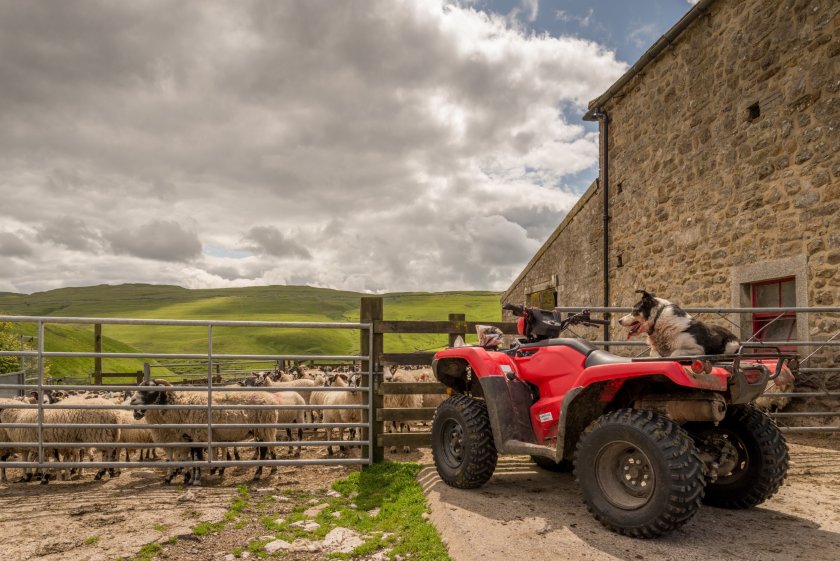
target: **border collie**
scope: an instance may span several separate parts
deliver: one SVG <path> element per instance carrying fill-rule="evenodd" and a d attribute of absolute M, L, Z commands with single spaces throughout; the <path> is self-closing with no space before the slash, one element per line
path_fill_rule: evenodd
<path fill-rule="evenodd" d="M 728 354 L 736 353 L 741 343 L 736 336 L 725 328 L 706 324 L 693 318 L 676 305 L 644 290 L 635 291 L 642 294 L 640 301 L 635 304 L 631 313 L 619 319 L 619 324 L 628 329 L 627 338 L 643 333 L 647 335 L 647 343 L 651 350 L 651 356 L 686 356 Z"/>

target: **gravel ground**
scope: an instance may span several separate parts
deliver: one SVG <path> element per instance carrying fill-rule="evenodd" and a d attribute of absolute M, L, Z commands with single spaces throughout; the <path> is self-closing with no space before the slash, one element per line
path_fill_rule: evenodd
<path fill-rule="evenodd" d="M 439 480 L 433 466 L 426 469 L 419 476 L 430 503 L 434 523 L 456 561 L 486 561 L 502 559 L 618 560 L 709 561 L 731 560 L 764 561 L 799 559 L 837 561 L 840 548 L 840 440 L 791 437 L 791 463 L 787 479 L 780 492 L 758 508 L 734 511 L 703 506 L 689 523 L 666 537 L 652 540 L 631 539 L 607 531 L 586 510 L 572 475 L 542 471 L 524 457 L 502 457 L 492 479 L 480 489 L 468 491 L 451 488 Z"/>
<path fill-rule="evenodd" d="M 450 488 L 437 479 L 429 450 L 390 455 L 394 460 L 416 461 L 427 466 L 420 474 L 435 524 L 455 561 L 518 559 L 718 561 L 722 560 L 767 561 L 797 559 L 836 561 L 840 547 L 840 439 L 792 438 L 790 475 L 779 493 L 761 507 L 740 512 L 704 507 L 686 526 L 664 538 L 649 541 L 626 538 L 607 531 L 588 514 L 572 476 L 541 471 L 524 457 L 501 457 L 495 476 L 482 489 L 467 491 Z M 237 493 L 237 485 L 250 482 L 252 470 L 229 470 L 223 484 L 207 477 L 205 487 L 188 489 L 161 485 L 161 472 L 152 470 L 126 471 L 114 481 L 94 482 L 90 473 L 81 481 L 19 484 L 0 485 L 0 560 L 5 561 L 113 561 L 120 557 L 131 559 L 146 543 L 167 543 L 159 558 L 171 561 L 222 560 L 226 554 L 267 532 L 257 523 L 246 523 L 200 539 L 190 533 L 196 523 L 221 520 Z M 304 468 L 280 467 L 277 474 L 249 486 L 252 496 L 301 490 L 325 494 L 332 482 L 358 468 L 334 466 L 308 466 Z M 175 536 L 178 543 L 167 544 Z"/>
<path fill-rule="evenodd" d="M 280 467 L 276 474 L 251 485 L 252 468 L 228 470 L 224 482 L 205 475 L 203 487 L 162 486 L 163 471 L 149 469 L 125 470 L 117 479 L 95 482 L 91 472 L 80 481 L 52 482 L 47 486 L 36 483 L 13 483 L 0 485 L 0 561 L 40 560 L 45 561 L 112 561 L 122 557 L 131 560 L 145 544 L 166 543 L 174 536 L 178 543 L 166 546 L 166 554 L 160 557 L 173 560 L 221 559 L 235 547 L 246 545 L 249 538 L 262 536 L 267 532 L 256 523 L 244 528 L 230 528 L 208 539 L 197 539 L 190 530 L 199 522 L 216 522 L 222 519 L 236 496 L 238 484 L 247 484 L 254 496 L 295 489 L 326 492 L 332 482 L 359 468 L 337 466 L 307 466 L 306 468 Z M 19 476 L 18 470 L 9 470 L 10 481 Z"/>

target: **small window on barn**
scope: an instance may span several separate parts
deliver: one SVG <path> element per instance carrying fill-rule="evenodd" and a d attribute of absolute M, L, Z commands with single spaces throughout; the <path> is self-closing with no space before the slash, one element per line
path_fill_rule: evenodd
<path fill-rule="evenodd" d="M 748 121 L 753 121 L 759 118 L 761 114 L 760 107 L 759 103 L 757 102 L 747 108 L 748 116 Z"/>
<path fill-rule="evenodd" d="M 532 293 L 528 295 L 528 305 L 531 307 L 536 307 L 541 309 L 550 310 L 557 306 L 557 293 L 554 288 L 547 289 Z"/>
<path fill-rule="evenodd" d="M 623 191 L 623 182 L 618 182 L 617 185 L 617 194 L 621 194 Z"/>
<path fill-rule="evenodd" d="M 616 265 L 618 269 L 619 268 L 623 267 L 623 255 L 621 254 L 620 253 L 617 257 L 617 261 Z"/>
<path fill-rule="evenodd" d="M 796 312 L 767 311 L 769 312 L 754 312 L 752 329 L 754 341 L 781 342 L 794 340 L 796 335 Z M 751 284 L 752 306 L 756 308 L 791 308 L 796 306 L 796 289 L 794 277 L 759 282 Z M 784 350 L 792 352 L 795 348 L 788 346 L 780 346 Z"/>

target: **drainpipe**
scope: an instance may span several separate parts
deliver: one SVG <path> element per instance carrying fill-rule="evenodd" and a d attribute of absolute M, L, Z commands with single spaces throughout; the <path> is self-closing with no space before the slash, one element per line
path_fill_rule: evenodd
<path fill-rule="evenodd" d="M 609 199 L 609 126 L 610 118 L 604 109 L 600 107 L 584 115 L 584 120 L 593 121 L 600 121 L 603 125 L 601 138 L 603 149 L 603 168 L 602 179 L 603 201 L 603 307 L 609 307 L 610 286 L 609 281 L 609 226 L 610 222 Z M 610 325 L 604 325 L 604 341 L 610 341 Z M 605 312 L 605 319 L 610 320 L 610 314 Z M 604 350 L 609 350 L 608 344 Z"/>

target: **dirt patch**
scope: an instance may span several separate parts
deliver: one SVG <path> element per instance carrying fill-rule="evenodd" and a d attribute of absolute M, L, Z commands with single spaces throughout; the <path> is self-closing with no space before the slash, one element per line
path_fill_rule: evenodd
<path fill-rule="evenodd" d="M 796 437 L 791 444 L 791 465 L 788 478 L 779 493 L 759 508 L 736 512 L 704 506 L 686 526 L 664 538 L 649 541 L 626 538 L 607 531 L 588 514 L 572 476 L 541 471 L 525 457 L 502 458 L 493 478 L 482 488 L 471 492 L 449 488 L 438 479 L 428 450 L 389 455 L 394 460 L 419 462 L 426 466 L 419 477 L 428 497 L 434 522 L 456 561 L 509 559 L 672 560 L 694 561 L 743 560 L 781 561 L 793 558 L 835 561 L 840 544 L 840 438 Z M 286 467 L 256 483 L 250 483 L 252 469 L 228 470 L 224 483 L 206 476 L 204 487 L 162 486 L 162 472 L 153 470 L 127 470 L 117 479 L 94 483 L 91 473 L 80 481 L 2 485 L 0 493 L 0 560 L 9 561 L 40 559 L 47 561 L 110 561 L 133 558 L 147 543 L 161 544 L 157 558 L 172 561 L 219 560 L 235 551 L 247 559 L 249 543 L 271 535 L 259 521 L 264 515 L 281 516 L 297 505 L 293 500 L 267 498 L 300 494 L 316 504 L 326 495 L 332 482 L 359 468 L 315 465 L 298 468 Z M 195 536 L 192 530 L 198 523 L 222 521 L 243 483 L 248 486 L 251 498 L 241 518 L 206 536 Z M 320 559 L 319 554 L 300 552 L 285 555 L 284 560 Z"/>
<path fill-rule="evenodd" d="M 432 519 L 456 561 L 476 561 L 504 559 L 670 560 L 696 561 L 743 560 L 781 561 L 798 558 L 820 561 L 836 561 L 840 543 L 840 449 L 836 439 L 790 438 L 791 463 L 787 479 L 780 492 L 758 508 L 735 511 L 704 506 L 688 524 L 664 538 L 649 540 L 632 539 L 606 531 L 587 511 L 571 474 L 558 474 L 540 470 L 525 457 L 502 457 L 493 478 L 481 489 L 468 491 L 451 488 L 441 482 L 432 466 L 419 475 L 432 509 Z"/>
<path fill-rule="evenodd" d="M 163 471 L 150 469 L 124 470 L 120 477 L 104 481 L 93 481 L 93 472 L 78 481 L 40 483 L 13 483 L 0 485 L 0 558 L 4 561 L 21 561 L 35 559 L 46 561 L 112 561 L 119 558 L 132 559 L 143 546 L 152 543 L 167 544 L 166 549 L 172 548 L 171 559 L 208 559 L 212 556 L 196 555 L 193 550 L 203 553 L 210 550 L 223 553 L 248 542 L 241 537 L 248 532 L 257 536 L 266 534 L 242 528 L 211 537 L 220 541 L 207 547 L 191 531 L 200 522 L 217 522 L 223 519 L 237 493 L 237 487 L 245 483 L 255 495 L 298 489 L 317 491 L 328 490 L 331 482 L 359 468 L 339 466 L 308 466 L 304 468 L 280 467 L 276 475 L 263 477 L 262 481 L 251 483 L 253 468 L 228 470 L 223 482 L 205 475 L 203 487 L 166 486 L 162 484 Z M 19 476 L 19 471 L 9 469 L 9 476 L 12 481 Z"/>

